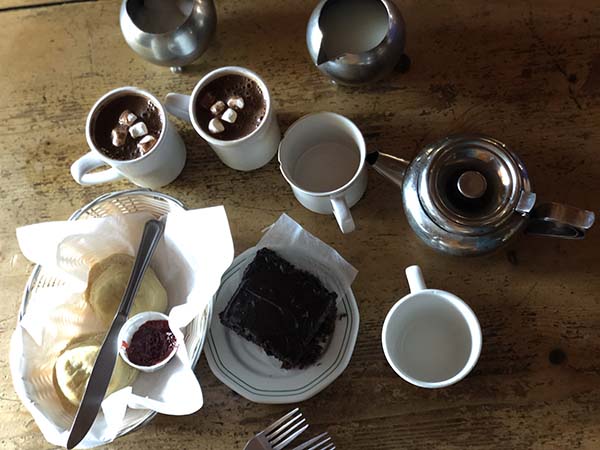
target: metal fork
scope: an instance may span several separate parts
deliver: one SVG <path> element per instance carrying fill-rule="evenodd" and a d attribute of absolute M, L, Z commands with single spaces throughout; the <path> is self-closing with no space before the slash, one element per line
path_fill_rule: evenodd
<path fill-rule="evenodd" d="M 308 428 L 309 424 L 305 424 L 306 420 L 302 417 L 302 413 L 296 408 L 276 421 L 254 437 L 245 445 L 244 450 L 280 450 L 284 448 Z"/>
<path fill-rule="evenodd" d="M 332 441 L 331 437 L 327 433 L 323 433 L 290 450 L 335 450 L 335 446 Z"/>

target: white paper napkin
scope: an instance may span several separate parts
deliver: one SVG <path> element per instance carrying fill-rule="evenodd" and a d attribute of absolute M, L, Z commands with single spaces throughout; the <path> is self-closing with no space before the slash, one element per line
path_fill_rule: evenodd
<path fill-rule="evenodd" d="M 290 262 L 301 268 L 310 272 L 315 272 L 314 262 L 320 263 L 329 270 L 335 273 L 340 283 L 345 286 L 351 286 L 358 273 L 357 269 L 348 262 L 334 249 L 304 229 L 284 212 L 275 223 L 263 230 L 264 234 L 256 246 L 257 250 L 263 247 L 273 248 L 297 249 L 298 251 L 291 255 L 294 260 Z M 310 259 L 303 260 L 300 255 L 307 255 Z"/>
<path fill-rule="evenodd" d="M 114 253 L 135 255 L 145 222 L 152 217 L 144 212 L 86 220 L 42 223 L 19 228 L 17 236 L 21 250 L 28 259 L 43 266 L 46 272 L 65 282 L 38 289 L 11 339 L 10 362 L 14 385 L 18 395 L 32 414 L 46 439 L 54 445 L 65 446 L 74 414 L 62 405 L 53 383 L 53 369 L 56 358 L 72 338 L 79 335 L 105 331 L 82 296 L 87 284 L 87 274 L 93 264 Z M 178 329 L 185 327 L 204 310 L 219 286 L 221 277 L 233 259 L 233 244 L 226 215 L 223 206 L 196 210 L 174 212 L 168 215 L 164 237 L 150 263 L 167 292 L 169 303 L 169 323 L 183 342 L 183 333 Z M 114 393 L 103 401 L 102 410 L 89 433 L 77 448 L 90 448 L 112 441 L 120 430 L 146 414 L 148 409 L 171 415 L 191 414 L 202 407 L 203 399 L 200 385 L 192 369 L 187 346 L 181 345 L 172 361 L 163 369 L 154 373 L 140 373 L 133 385 Z"/>

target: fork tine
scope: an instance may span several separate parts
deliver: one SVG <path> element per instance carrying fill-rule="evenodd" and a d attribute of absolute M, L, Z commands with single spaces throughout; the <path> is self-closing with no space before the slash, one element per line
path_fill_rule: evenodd
<path fill-rule="evenodd" d="M 273 431 L 267 434 L 263 433 L 267 440 L 271 441 L 291 426 L 296 422 L 300 420 L 304 421 L 305 419 L 302 418 L 302 413 L 298 413 L 297 415 L 288 420 Z"/>
<path fill-rule="evenodd" d="M 299 421 L 295 424 L 280 434 L 276 436 L 271 437 L 267 436 L 267 439 L 272 446 L 275 445 L 282 440 L 288 435 L 301 425 L 307 421 L 303 417 L 303 419 Z"/>
<path fill-rule="evenodd" d="M 307 450 L 317 450 L 315 449 L 324 450 L 331 449 L 331 446 L 334 444 L 331 442 L 331 437 L 327 437 L 326 439 L 311 447 Z M 326 445 L 325 447 L 321 447 L 322 445 Z M 326 443 L 329 442 L 329 444 Z"/>
<path fill-rule="evenodd" d="M 326 447 L 324 447 L 320 450 L 335 450 L 335 446 L 332 444 L 331 444 Z"/>
<path fill-rule="evenodd" d="M 314 444 L 318 441 L 324 438 L 328 438 L 323 441 L 318 443 L 317 446 L 318 446 L 332 439 L 328 436 L 327 432 L 318 435 L 304 443 L 292 449 L 293 450 L 304 450 L 308 449 L 309 450 L 314 449 L 317 447 L 315 446 L 309 447 Z"/>
<path fill-rule="evenodd" d="M 284 448 L 302 433 L 309 427 L 308 423 L 301 428 L 296 431 L 290 436 L 280 443 L 273 447 L 273 450 L 280 450 Z"/>
<path fill-rule="evenodd" d="M 262 434 L 268 434 L 284 422 L 290 417 L 292 416 L 299 411 L 299 408 L 295 408 L 295 409 L 291 411 L 270 425 L 265 429 L 262 432 Z"/>

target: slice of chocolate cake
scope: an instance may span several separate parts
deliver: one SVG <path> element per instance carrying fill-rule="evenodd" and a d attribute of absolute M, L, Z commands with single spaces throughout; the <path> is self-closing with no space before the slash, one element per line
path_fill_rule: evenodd
<path fill-rule="evenodd" d="M 337 294 L 327 290 L 316 276 L 297 268 L 268 248 L 261 248 L 245 271 L 241 283 L 226 307 L 219 315 L 222 324 L 246 339 L 260 346 L 266 353 L 279 359 L 283 368 L 303 368 L 316 362 L 321 355 L 323 346 L 333 332 L 335 324 Z"/>

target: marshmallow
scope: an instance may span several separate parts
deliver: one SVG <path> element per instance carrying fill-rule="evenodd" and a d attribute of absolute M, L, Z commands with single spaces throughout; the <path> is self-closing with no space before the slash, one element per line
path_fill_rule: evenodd
<path fill-rule="evenodd" d="M 234 124 L 237 119 L 237 114 L 235 110 L 231 108 L 228 108 L 223 114 L 221 118 L 223 120 L 229 123 Z"/>
<path fill-rule="evenodd" d="M 222 122 L 217 118 L 213 118 L 209 123 L 208 127 L 210 132 L 213 134 L 217 134 L 223 132 L 224 130 L 224 126 Z"/>
<path fill-rule="evenodd" d="M 244 104 L 244 99 L 240 96 L 231 96 L 227 101 L 227 107 L 235 109 L 240 110 L 244 108 L 245 102 Z"/>
<path fill-rule="evenodd" d="M 146 135 L 138 142 L 137 147 L 140 152 L 142 155 L 148 153 L 152 148 L 156 142 L 157 140 L 154 136 L 150 135 Z"/>
<path fill-rule="evenodd" d="M 147 133 L 148 135 L 148 130 L 146 124 L 143 122 L 138 122 L 129 128 L 129 133 L 133 139 L 146 135 Z"/>
<path fill-rule="evenodd" d="M 127 135 L 128 130 L 126 126 L 121 125 L 114 128 L 111 133 L 111 137 L 112 145 L 116 147 L 121 147 L 126 143 Z"/>
<path fill-rule="evenodd" d="M 215 96 L 211 93 L 207 93 L 201 98 L 200 103 L 201 106 L 206 109 L 209 110 L 216 100 Z"/>
<path fill-rule="evenodd" d="M 119 124 L 129 126 L 133 125 L 137 119 L 137 116 L 129 110 L 124 110 L 121 114 L 118 120 Z"/>
<path fill-rule="evenodd" d="M 225 112 L 226 107 L 225 103 L 222 101 L 218 101 L 212 105 L 210 109 L 211 113 L 216 116 L 220 115 L 224 110 Z"/>

